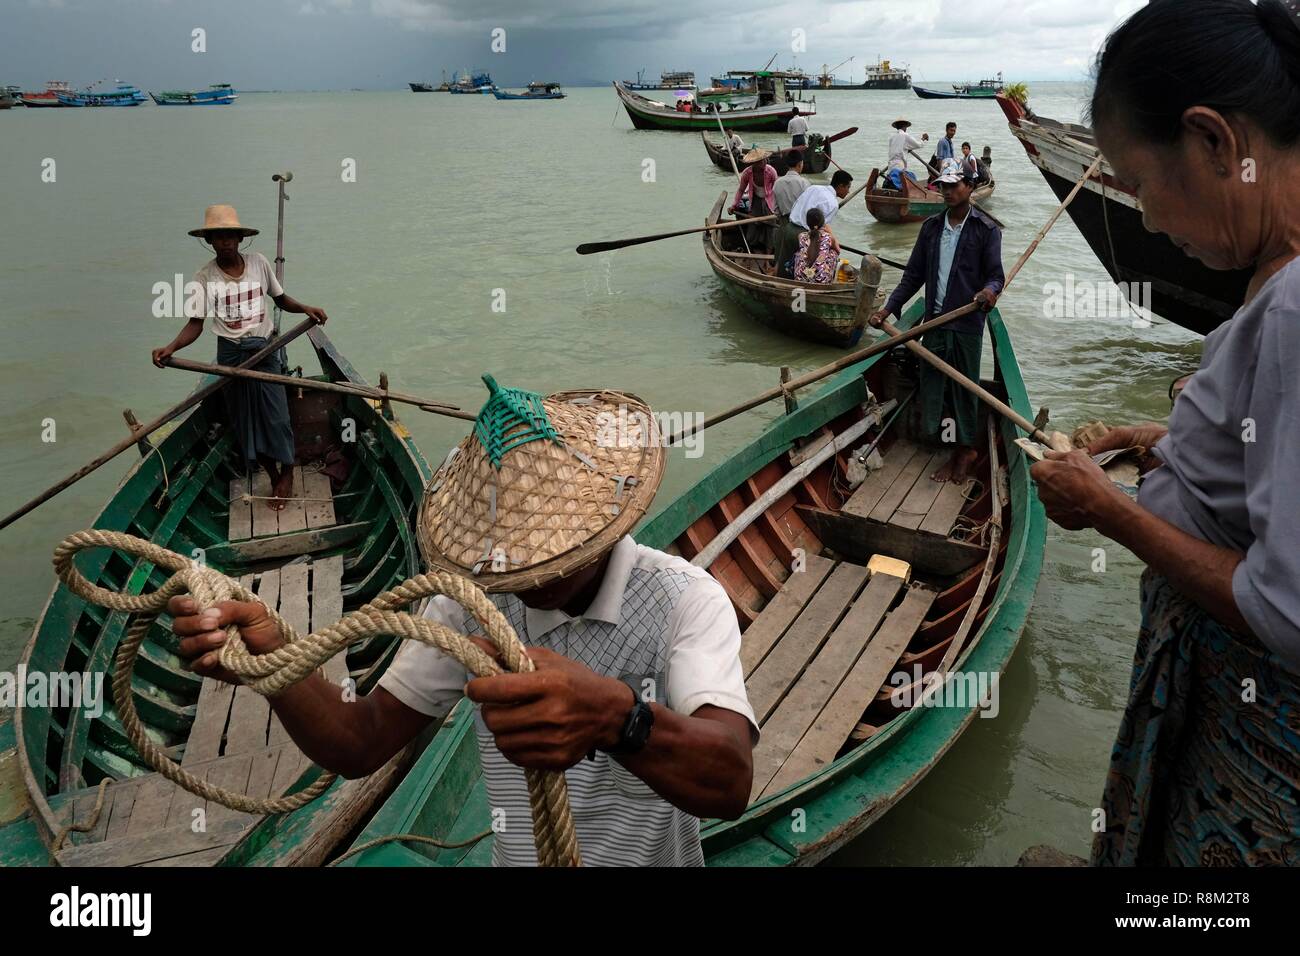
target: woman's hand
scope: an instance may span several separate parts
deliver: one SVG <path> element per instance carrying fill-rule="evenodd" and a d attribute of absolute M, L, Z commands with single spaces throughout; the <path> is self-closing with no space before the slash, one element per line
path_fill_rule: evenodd
<path fill-rule="evenodd" d="M 1078 530 L 1098 526 L 1116 506 L 1130 503 L 1131 499 L 1115 486 L 1087 452 L 1076 450 L 1068 452 L 1046 451 L 1044 460 L 1033 465 L 1029 473 L 1037 486 L 1038 496 L 1051 520 L 1067 530 Z"/>

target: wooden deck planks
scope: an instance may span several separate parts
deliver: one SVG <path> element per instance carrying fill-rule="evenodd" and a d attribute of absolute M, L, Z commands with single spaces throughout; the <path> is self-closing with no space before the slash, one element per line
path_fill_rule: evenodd
<path fill-rule="evenodd" d="M 884 458 L 883 468 L 869 474 L 841 509 L 846 513 L 864 518 L 868 517 L 897 479 L 904 468 L 914 455 L 923 453 L 922 449 L 911 442 L 901 439 L 891 446 Z"/>
<path fill-rule="evenodd" d="M 279 534 L 278 513 L 270 508 L 267 500 L 254 500 L 251 504 L 253 537 Z M 270 479 L 264 470 L 259 469 L 253 476 L 252 493 L 256 499 L 270 498 L 272 490 Z"/>
<path fill-rule="evenodd" d="M 939 494 L 949 482 L 939 482 L 931 478 L 931 474 L 940 467 L 952 456 L 949 451 L 939 451 L 932 455 L 909 491 L 898 505 L 895 511 L 888 519 L 889 523 L 915 531 L 927 515 Z"/>
<path fill-rule="evenodd" d="M 301 531 L 307 529 L 306 514 L 306 503 L 301 499 L 305 496 L 303 472 L 301 466 L 295 466 L 293 470 L 293 497 L 287 501 L 284 509 L 278 513 L 278 533 L 283 534 L 295 531 Z"/>
<path fill-rule="evenodd" d="M 902 579 L 880 572 L 874 575 L 816 657 L 763 726 L 761 739 L 753 754 L 754 774 L 751 803 L 760 796 L 851 670 L 889 609 L 903 585 Z"/>
<path fill-rule="evenodd" d="M 248 476 L 241 476 L 231 481 L 229 491 L 228 539 L 231 541 L 244 540 L 252 537 L 252 517 L 251 502 L 243 500 L 244 495 L 251 494 Z"/>
<path fill-rule="evenodd" d="M 920 531 L 947 537 L 951 534 L 954 525 L 964 506 L 973 483 L 973 479 L 963 483 L 947 482 L 939 493 L 929 511 L 918 527 Z"/>
<path fill-rule="evenodd" d="M 342 577 L 343 573 L 343 559 L 340 554 L 313 562 L 311 572 L 312 584 L 310 629 L 314 632 L 337 622 L 343 615 Z M 348 675 L 345 651 L 326 662 L 322 669 L 325 676 L 331 683 L 342 684 Z"/>
<path fill-rule="evenodd" d="M 887 523 L 902 502 L 911 491 L 913 487 L 931 465 L 934 455 L 929 449 L 922 448 L 916 451 L 902 469 L 868 516 L 871 520 Z"/>
<path fill-rule="evenodd" d="M 913 585 L 907 591 L 901 605 L 888 616 L 840 686 L 764 791 L 768 794 L 778 792 L 806 777 L 833 761 L 894 667 L 939 592 Z"/>
<path fill-rule="evenodd" d="M 335 513 L 332 498 L 332 490 L 329 477 L 321 472 L 304 473 L 304 496 L 309 499 L 331 499 L 327 500 L 309 500 L 305 502 L 305 514 L 308 528 L 313 529 L 330 526 L 336 523 Z"/>
<path fill-rule="evenodd" d="M 860 564 L 840 563 L 775 646 L 746 682 L 749 700 L 761 727 L 822 646 L 866 581 L 868 570 Z"/>
<path fill-rule="evenodd" d="M 817 555 L 805 555 L 804 571 L 790 574 L 780 590 L 761 611 L 758 618 L 744 631 L 740 655 L 743 673 L 746 678 L 753 672 L 795 619 L 834 567 L 835 562 Z"/>

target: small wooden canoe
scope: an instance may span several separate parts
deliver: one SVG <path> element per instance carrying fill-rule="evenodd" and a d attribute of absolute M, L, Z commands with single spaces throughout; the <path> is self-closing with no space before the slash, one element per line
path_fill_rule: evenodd
<path fill-rule="evenodd" d="M 728 295 L 752 317 L 763 324 L 796 338 L 845 348 L 854 346 L 861 338 L 870 315 L 883 304 L 883 293 L 880 287 L 880 264 L 870 257 L 864 257 L 856 281 L 825 284 L 802 282 L 765 274 L 759 264 L 771 264 L 771 257 L 748 253 L 738 228 L 703 232 L 704 255 Z M 712 226 L 722 220 L 723 206 L 729 194 L 725 193 L 717 200 L 705 223 Z"/>
<path fill-rule="evenodd" d="M 410 520 L 430 471 L 407 431 L 387 410 L 356 397 L 290 388 L 290 411 L 296 439 L 295 498 L 282 513 L 248 497 L 268 494 L 262 472 L 248 490 L 242 458 L 222 420 L 220 401 L 199 405 L 135 464 L 92 526 L 131 533 L 183 554 L 202 553 L 206 563 L 243 580 L 303 633 L 319 628 L 422 569 Z M 125 736 L 112 701 L 108 675 L 128 617 L 88 605 L 57 585 L 19 662 L 27 673 L 106 674 L 101 713 L 50 706 L 19 709 L 14 724 L 0 727 L 0 807 L 26 807 L 16 819 L 1 819 L 0 865 L 212 865 L 239 843 L 260 819 L 208 804 L 175 787 L 144 764 Z M 142 647 L 134 679 L 136 705 L 151 737 L 170 750 L 174 759 L 215 783 L 257 796 L 278 795 L 317 773 L 257 694 L 194 675 L 177 655 L 176 639 L 160 619 Z M 405 764 L 398 759 L 363 780 L 343 781 L 297 812 L 275 818 L 275 828 L 298 833 L 292 844 L 262 839 L 263 854 L 277 864 L 317 863 L 385 794 Z M 135 593 L 156 589 L 167 576 L 150 565 L 98 550 L 78 560 L 85 575 L 103 587 Z M 352 676 L 360 694 L 373 685 L 395 651 L 394 639 L 358 643 L 324 668 L 335 683 Z M 364 383 L 319 328 L 309 332 L 326 381 Z M 92 820 L 99 783 L 110 780 L 97 824 L 87 833 L 70 833 L 60 852 L 51 849 L 61 829 Z M 190 825 L 200 808 L 206 816 L 206 830 L 195 834 Z"/>
<path fill-rule="evenodd" d="M 775 150 L 763 150 L 768 162 L 776 171 L 779 177 L 788 171 L 786 156 L 788 152 L 796 149 L 802 151 L 805 157 L 803 174 L 818 174 L 826 171 L 830 164 L 830 156 L 816 142 L 810 147 L 787 147 Z M 726 148 L 711 141 L 706 133 L 701 130 L 701 137 L 711 162 L 720 169 L 733 174 L 737 170 L 742 170 L 753 164 L 756 160 L 744 161 L 744 153 L 732 150 L 735 160 L 735 168 Z"/>
<path fill-rule="evenodd" d="M 941 194 L 934 190 L 930 190 L 907 177 L 903 179 L 906 189 L 905 193 L 879 187 L 877 183 L 882 178 L 880 169 L 873 169 L 864 194 L 868 210 L 877 221 L 888 224 L 917 223 L 943 211 L 946 207 Z M 972 190 L 972 200 L 978 203 L 992 196 L 996 183 L 990 182 Z"/>
<path fill-rule="evenodd" d="M 979 687 L 994 693 L 1024 626 L 1042 566 L 1046 523 L 1013 428 L 999 418 L 980 423 L 988 437 L 971 482 L 941 485 L 927 477 L 948 451 L 924 447 L 914 432 L 915 362 L 898 351 L 851 366 L 772 424 L 638 530 L 636 540 L 705 565 L 731 596 L 743 633 L 741 660 L 750 701 L 761 723 L 750 807 L 736 822 L 704 821 L 702 834 L 707 864 L 759 867 L 814 864 L 860 835 L 908 793 L 935 766 L 982 709 Z M 354 844 L 408 832 L 467 846 L 451 849 L 396 841 L 364 850 L 343 865 L 474 866 L 491 862 L 491 812 L 480 768 L 470 702 L 463 700 Z M 1025 415 L 1033 413 L 1006 329 L 996 311 L 988 317 L 996 370 L 986 386 Z M 848 483 L 850 457 L 878 438 L 882 465 L 854 489 Z M 950 652 L 953 678 L 928 705 L 918 703 L 917 674 L 930 675 Z M 912 578 L 866 567 L 875 554 L 910 563 Z M 918 321 L 919 303 L 900 325 Z"/>

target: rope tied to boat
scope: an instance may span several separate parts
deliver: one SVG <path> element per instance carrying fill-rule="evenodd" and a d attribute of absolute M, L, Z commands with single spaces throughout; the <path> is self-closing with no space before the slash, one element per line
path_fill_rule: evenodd
<path fill-rule="evenodd" d="M 329 788 L 338 775 L 326 773 L 296 794 L 261 800 L 213 786 L 182 768 L 147 736 L 133 701 L 131 680 L 139 650 L 151 626 L 173 596 L 189 593 L 200 612 L 227 600 L 261 602 L 251 591 L 218 571 L 130 534 L 91 528 L 68 536 L 54 550 L 54 567 L 61 582 L 78 597 L 107 609 L 137 615 L 116 651 L 112 682 L 118 716 L 131 743 L 151 767 L 185 790 L 238 811 L 259 814 L 282 813 L 304 806 Z M 531 673 L 535 667 L 506 618 L 479 587 L 465 578 L 444 571 L 414 576 L 316 633 L 301 636 L 269 606 L 266 613 L 279 627 L 286 643 L 272 652 L 256 655 L 249 652 L 236 626 L 226 627 L 227 639 L 217 653 L 221 665 L 260 695 L 272 697 L 309 676 L 327 661 L 361 639 L 389 635 L 435 647 L 457 660 L 478 677 L 503 674 L 503 667 L 469 638 L 436 622 L 397 610 L 424 598 L 442 593 L 468 610 L 500 653 L 506 672 Z M 526 769 L 538 863 L 544 866 L 577 866 L 580 859 L 564 774 Z M 73 565 L 76 554 L 93 548 L 110 548 L 172 572 L 167 581 L 155 591 L 135 595 L 108 590 L 90 581 Z"/>

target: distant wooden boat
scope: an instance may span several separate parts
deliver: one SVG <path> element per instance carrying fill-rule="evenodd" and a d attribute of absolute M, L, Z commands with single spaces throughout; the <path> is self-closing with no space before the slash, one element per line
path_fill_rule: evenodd
<path fill-rule="evenodd" d="M 1243 304 L 1253 269 L 1216 270 L 1187 255 L 1165 235 L 1145 229 L 1140 203 L 1131 187 L 1118 179 L 1107 162 L 1099 170 L 1066 210 L 1113 281 L 1132 288 L 1146 288 L 1151 311 L 1192 332 L 1205 336 L 1230 318 Z M 1097 159 L 1098 149 L 1091 128 L 1039 116 L 1008 96 L 997 97 L 1014 135 L 1057 197 L 1063 199 L 1080 176 Z"/>
<path fill-rule="evenodd" d="M 239 97 L 230 84 L 212 84 L 207 90 L 191 91 L 165 91 L 156 94 L 151 91 L 149 95 L 158 106 L 230 105 Z"/>
<path fill-rule="evenodd" d="M 529 84 L 525 92 L 517 93 L 499 90 L 494 88 L 492 92 L 496 99 L 501 100 L 553 100 L 566 98 L 559 83 L 544 83 L 534 82 Z"/>
<path fill-rule="evenodd" d="M 705 257 L 727 295 L 734 300 L 755 320 L 788 335 L 808 341 L 845 348 L 858 344 L 866 328 L 868 317 L 884 303 L 878 268 L 860 270 L 856 281 L 826 284 L 802 282 L 765 274 L 758 265 L 771 263 L 771 257 L 758 256 L 747 251 L 737 228 L 703 232 Z M 725 192 L 717 201 L 706 219 L 706 226 L 722 221 L 724 204 L 727 197 Z"/>
<path fill-rule="evenodd" d="M 92 525 L 97 528 L 125 531 L 189 556 L 200 548 L 206 563 L 242 580 L 303 633 L 319 628 L 422 569 L 410 520 L 430 472 L 406 429 L 386 410 L 358 397 L 290 389 L 289 406 L 296 439 L 295 499 L 280 513 L 244 495 L 268 495 L 263 472 L 249 486 L 233 434 L 210 401 L 195 408 L 163 440 L 142 446 L 142 455 Z M 0 807 L 30 807 L 26 813 L 0 827 L 0 865 L 213 865 L 261 819 L 209 805 L 206 832 L 191 831 L 192 811 L 206 805 L 147 767 L 125 736 L 106 679 L 102 714 L 91 716 L 86 708 L 28 707 L 16 710 L 13 726 L 0 727 Z M 188 769 L 207 774 L 208 781 L 255 796 L 278 795 L 316 772 L 257 694 L 194 675 L 177 655 L 175 637 L 159 622 L 144 641 L 134 678 L 135 703 L 149 734 Z M 61 585 L 55 587 L 20 661 L 30 673 L 108 674 L 128 618 L 88 605 Z M 384 793 L 402 762 L 398 760 L 364 780 L 340 781 L 301 810 L 274 819 L 300 837 L 292 847 L 260 847 L 279 864 L 318 863 Z M 157 588 L 166 576 L 152 566 L 100 550 L 77 561 L 90 580 L 116 591 L 136 593 Z M 353 677 L 361 694 L 374 685 L 396 649 L 395 641 L 384 637 L 354 645 L 322 669 L 334 683 Z M 319 328 L 309 333 L 326 381 L 364 383 Z M 57 853 L 52 843 L 65 826 L 90 820 L 101 780 L 110 780 L 97 825 L 87 833 L 72 833 Z M 356 434 L 344 436 L 340 422 L 350 423 Z"/>
<path fill-rule="evenodd" d="M 943 211 L 947 207 L 941 195 L 937 190 L 928 189 L 904 175 L 905 194 L 891 189 L 880 188 L 877 184 L 882 178 L 880 169 L 873 169 L 864 194 L 868 210 L 877 221 L 888 224 L 917 223 Z M 993 194 L 996 183 L 991 181 L 972 190 L 972 201 L 982 202 Z"/>
<path fill-rule="evenodd" d="M 696 89 L 696 83 L 695 74 L 690 71 L 662 71 L 659 83 L 644 81 L 644 70 L 638 70 L 637 75 L 637 80 L 623 80 L 624 87 L 630 90 L 657 91 L 682 89 L 692 91 Z"/>
<path fill-rule="evenodd" d="M 0 90 L 0 109 L 9 109 L 20 104 L 19 100 L 14 97 L 6 90 Z"/>
<path fill-rule="evenodd" d="M 861 835 L 902 800 L 934 768 L 985 707 L 1014 707 L 1002 677 L 1023 631 L 1043 565 L 1045 522 L 1014 427 L 1000 419 L 983 421 L 975 481 L 939 485 L 928 477 L 950 451 L 924 447 L 912 427 L 915 380 L 909 364 L 881 355 L 849 367 L 777 419 L 636 531 L 637 541 L 705 566 L 730 597 L 742 631 L 740 661 L 750 702 L 761 725 L 748 810 L 736 821 L 702 820 L 703 852 L 709 866 L 771 867 L 816 864 Z M 363 850 L 342 866 L 486 866 L 492 861 L 492 813 L 480 764 L 472 702 L 462 700 L 393 794 L 356 838 L 354 849 L 381 837 L 413 833 L 450 845 L 392 841 Z M 1034 415 L 1007 331 L 995 309 L 988 321 L 995 377 L 983 384 L 1025 416 Z M 855 453 L 877 441 L 882 465 L 854 489 L 846 480 Z M 908 562 L 911 580 L 866 567 L 876 554 Z M 923 682 L 936 679 L 947 656 L 951 683 L 938 683 L 936 698 L 922 703 Z M 917 302 L 899 325 L 915 323 L 923 308 Z"/>
<path fill-rule="evenodd" d="M 925 99 L 992 99 L 1003 90 L 1004 85 L 1001 72 L 995 78 L 982 80 L 977 84 L 953 84 L 951 92 L 937 90 L 914 86 L 912 88 L 918 97 Z"/>
<path fill-rule="evenodd" d="M 805 147 L 785 147 L 774 150 L 760 150 L 779 177 L 788 171 L 787 155 L 795 149 L 804 154 L 804 174 L 818 174 L 824 172 L 830 165 L 830 156 L 821 145 L 823 137 L 818 134 L 810 134 L 810 144 Z M 727 149 L 709 139 L 707 132 L 701 131 L 701 137 L 711 162 L 720 169 L 729 173 L 733 172 L 732 161 Z M 747 152 L 732 150 L 736 163 L 735 169 L 742 170 L 756 162 L 757 158 L 745 161 Z"/>
<path fill-rule="evenodd" d="M 714 111 L 699 108 L 688 111 L 636 94 L 617 81 L 613 84 L 617 96 L 637 129 L 684 131 L 716 131 L 719 115 L 726 127 L 756 131 L 785 132 L 796 107 L 807 118 L 816 114 L 815 99 L 804 101 L 787 97 L 781 76 L 775 76 L 773 87 L 760 93 L 760 105 L 752 108 Z"/>

